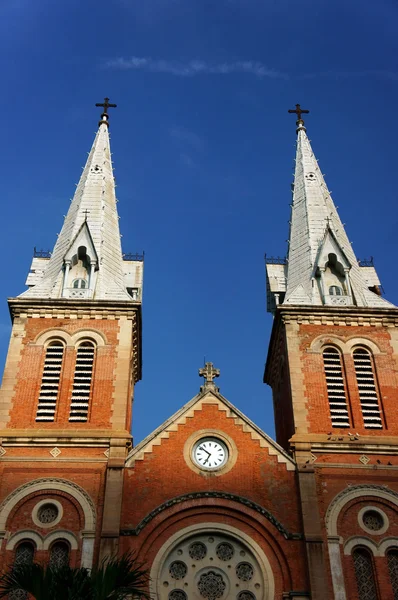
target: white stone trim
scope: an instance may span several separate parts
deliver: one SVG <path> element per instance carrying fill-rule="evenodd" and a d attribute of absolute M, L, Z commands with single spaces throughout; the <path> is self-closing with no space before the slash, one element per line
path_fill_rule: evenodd
<path fill-rule="evenodd" d="M 5 530 L 8 517 L 13 508 L 25 497 L 35 492 L 41 491 L 45 491 L 50 494 L 54 490 L 62 491 L 74 497 L 80 505 L 83 511 L 85 520 L 84 530 L 95 531 L 96 513 L 94 504 L 87 492 L 75 483 L 66 480 L 53 478 L 42 478 L 27 483 L 17 488 L 10 494 L 5 499 L 0 506 L 0 531 Z"/>
<path fill-rule="evenodd" d="M 373 535 L 381 535 L 385 533 L 389 527 L 389 520 L 385 512 L 377 507 L 371 505 L 361 508 L 358 513 L 358 522 L 361 528 L 367 533 Z M 378 513 L 382 518 L 384 523 L 383 527 L 379 530 L 373 531 L 375 530 L 368 529 L 365 525 L 363 521 L 363 515 L 368 511 L 373 511 Z"/>
<path fill-rule="evenodd" d="M 398 537 L 390 537 L 383 539 L 379 544 L 378 548 L 379 554 L 379 556 L 384 556 L 387 554 L 388 550 L 393 548 L 398 549 Z"/>
<path fill-rule="evenodd" d="M 375 342 L 365 337 L 356 335 L 352 336 L 348 339 L 343 339 L 342 337 L 332 334 L 325 333 L 320 335 L 313 339 L 307 351 L 315 353 L 322 353 L 323 349 L 329 345 L 334 345 L 340 349 L 343 354 L 351 354 L 354 348 L 359 347 L 364 347 L 374 355 L 385 354 Z"/>
<path fill-rule="evenodd" d="M 97 330 L 89 328 L 85 328 L 80 330 L 79 330 L 74 333 L 71 338 L 73 346 L 77 346 L 80 342 L 89 341 L 95 342 L 98 348 L 107 345 L 107 341 L 106 337 L 102 333 Z"/>
<path fill-rule="evenodd" d="M 338 517 L 342 509 L 347 503 L 356 498 L 363 496 L 370 496 L 391 502 L 398 508 L 398 494 L 395 492 L 384 487 L 375 485 L 365 485 L 351 486 L 336 495 L 329 505 L 325 518 L 325 522 L 328 536 L 337 536 L 337 523 Z"/>
<path fill-rule="evenodd" d="M 62 504 L 57 500 L 52 498 L 48 498 L 42 500 L 37 503 L 33 509 L 32 514 L 32 519 L 35 525 L 41 528 L 49 528 L 53 527 L 61 521 L 63 514 L 63 509 Z M 47 504 L 54 504 L 58 510 L 58 515 L 56 519 L 50 523 L 43 523 L 39 520 L 38 516 L 38 512 L 41 507 Z"/>
<path fill-rule="evenodd" d="M 59 328 L 50 328 L 45 331 L 40 333 L 33 341 L 33 345 L 43 345 L 43 346 L 52 341 L 58 340 L 62 340 L 68 346 L 72 345 L 71 336 L 66 330 Z"/>
<path fill-rule="evenodd" d="M 354 548 L 358 546 L 367 547 L 371 551 L 373 556 L 380 556 L 378 546 L 376 542 L 370 539 L 363 536 L 354 536 L 345 542 L 344 547 L 344 555 L 351 555 Z"/>
<path fill-rule="evenodd" d="M 43 550 L 49 550 L 50 546 L 54 543 L 58 541 L 66 541 L 69 543 L 71 550 L 78 550 L 78 542 L 74 534 L 68 531 L 62 530 L 57 530 L 50 533 L 45 537 L 43 545 Z"/>
<path fill-rule="evenodd" d="M 156 597 L 156 586 L 161 569 L 165 560 L 173 547 L 179 544 L 181 540 L 194 534 L 209 533 L 216 531 L 232 537 L 235 537 L 248 546 L 253 553 L 260 565 L 264 574 L 264 579 L 265 591 L 264 598 L 274 598 L 275 590 L 274 576 L 268 559 L 259 545 L 249 536 L 237 528 L 217 523 L 207 522 L 190 526 L 180 530 L 169 538 L 162 546 L 158 552 L 152 564 L 150 575 L 150 593 Z"/>
<path fill-rule="evenodd" d="M 384 354 L 379 347 L 375 342 L 365 337 L 352 336 L 351 338 L 347 340 L 346 344 L 347 350 L 351 353 L 355 348 L 359 347 L 363 347 L 373 354 L 373 355 Z"/>
<path fill-rule="evenodd" d="M 350 486 L 336 495 L 329 505 L 325 517 L 325 522 L 328 539 L 328 548 L 334 596 L 334 600 L 347 600 L 345 589 L 344 579 L 339 546 L 341 541 L 337 533 L 337 522 L 340 512 L 347 503 L 356 498 L 363 496 L 371 496 L 392 502 L 398 507 L 398 493 L 381 486 L 364 485 Z M 358 537 L 354 539 L 367 539 Z"/>
<path fill-rule="evenodd" d="M 232 437 L 220 430 L 207 428 L 206 429 L 196 430 L 187 440 L 184 445 L 183 453 L 184 459 L 188 467 L 196 473 L 204 476 L 208 475 L 213 476 L 217 476 L 224 475 L 232 469 L 236 463 L 238 455 L 237 447 Z M 228 453 L 228 457 L 225 463 L 219 468 L 211 470 L 207 470 L 202 468 L 193 461 L 193 450 L 197 442 L 204 437 L 219 438 L 227 448 Z"/>
<path fill-rule="evenodd" d="M 30 529 L 25 529 L 18 532 L 11 536 L 9 540 L 7 541 L 6 550 L 14 550 L 15 546 L 24 540 L 26 540 L 34 543 L 37 550 L 43 550 L 43 539 L 41 535 L 37 531 L 33 531 Z"/>

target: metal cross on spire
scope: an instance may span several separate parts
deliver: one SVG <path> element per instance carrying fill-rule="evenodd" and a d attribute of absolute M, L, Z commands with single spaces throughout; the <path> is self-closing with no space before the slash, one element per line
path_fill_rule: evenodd
<path fill-rule="evenodd" d="M 215 369 L 212 362 L 206 362 L 203 368 L 199 368 L 199 376 L 204 378 L 205 382 L 201 389 L 205 390 L 206 389 L 217 389 L 213 380 L 220 375 L 220 369 Z"/>
<path fill-rule="evenodd" d="M 297 124 L 303 125 L 304 123 L 303 119 L 302 118 L 302 114 L 308 114 L 309 112 L 309 110 L 301 109 L 300 104 L 296 104 L 296 108 L 294 109 L 289 109 L 288 112 L 291 113 L 296 114 L 297 116 Z"/>
<path fill-rule="evenodd" d="M 101 115 L 101 119 L 99 123 L 99 125 L 103 123 L 104 123 L 109 126 L 109 122 L 108 121 L 109 117 L 108 110 L 110 108 L 115 108 L 118 106 L 115 104 L 113 104 L 109 102 L 109 98 L 105 97 L 103 103 L 96 103 L 95 106 L 98 107 L 103 107 L 103 112 Z"/>

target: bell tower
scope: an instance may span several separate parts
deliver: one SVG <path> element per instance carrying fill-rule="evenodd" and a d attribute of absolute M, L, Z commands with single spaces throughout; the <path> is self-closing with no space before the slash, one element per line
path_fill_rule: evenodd
<path fill-rule="evenodd" d="M 130 434 L 134 385 L 141 377 L 141 311 L 143 268 L 143 256 L 122 254 L 109 136 L 109 108 L 116 107 L 106 97 L 104 103 L 96 104 L 103 109 L 95 138 L 84 169 L 52 252 L 35 252 L 27 281 L 28 289 L 19 296 L 8 300 L 13 325 L 0 398 L 0 430 L 2 462 L 6 469 L 8 461 L 19 461 L 14 485 L 29 479 L 32 468 L 37 473 L 53 473 L 54 468 L 62 477 L 73 479 L 77 466 L 84 466 L 87 478 L 98 479 L 97 499 L 101 507 L 102 527 L 102 545 L 111 551 L 118 536 L 124 462 L 132 443 Z"/>
<path fill-rule="evenodd" d="M 381 296 L 381 285 L 372 261 L 358 261 L 311 147 L 302 116 L 304 112 L 298 104 L 292 112 L 297 115 L 297 145 L 287 260 L 266 258 L 267 308 L 275 316 L 263 381 L 272 386 L 277 440 L 297 461 L 304 527 L 313 598 L 324 598 L 325 564 L 321 507 L 325 502 L 325 496 L 318 498 L 320 488 L 325 494 L 330 482 L 321 478 L 326 463 L 335 465 L 332 477 L 340 477 L 343 487 L 360 476 L 361 483 L 369 483 L 375 475 L 374 468 L 381 464 L 392 465 L 398 454 L 398 425 L 396 405 L 397 392 L 398 308 Z M 333 585 L 336 592 L 341 571 L 335 564 L 332 569 Z M 356 469 L 348 474 L 347 468 Z"/>

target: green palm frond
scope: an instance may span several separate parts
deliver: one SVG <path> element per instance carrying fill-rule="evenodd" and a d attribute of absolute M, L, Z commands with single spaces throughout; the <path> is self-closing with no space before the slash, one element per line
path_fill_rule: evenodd
<path fill-rule="evenodd" d="M 119 558 L 115 557 L 103 561 L 100 567 L 94 569 L 90 572 L 84 568 L 72 568 L 68 566 L 56 568 L 35 563 L 28 565 L 16 565 L 12 567 L 0 577 L 0 599 L 6 597 L 13 591 L 22 590 L 28 593 L 36 600 L 124 600 L 132 597 L 142 600 L 150 600 L 150 596 L 147 592 L 149 581 L 148 573 L 142 564 L 137 562 L 135 554 L 130 552 Z"/>
<path fill-rule="evenodd" d="M 143 564 L 137 562 L 136 556 L 133 552 L 129 552 L 120 557 L 113 557 L 102 562 L 101 566 L 92 570 L 91 577 L 93 588 L 93 600 L 123 600 L 131 596 L 145 600 L 149 600 L 150 596 L 147 591 L 149 580 L 149 575 Z"/>

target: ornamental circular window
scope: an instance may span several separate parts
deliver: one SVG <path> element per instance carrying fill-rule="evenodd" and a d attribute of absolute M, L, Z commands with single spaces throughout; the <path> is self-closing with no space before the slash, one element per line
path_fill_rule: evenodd
<path fill-rule="evenodd" d="M 383 528 L 384 522 L 383 516 L 377 511 L 373 510 L 368 510 L 363 514 L 362 519 L 363 523 L 366 528 L 373 531 L 378 531 Z"/>
<path fill-rule="evenodd" d="M 37 512 L 37 517 L 40 523 L 45 524 L 50 524 L 54 523 L 57 519 L 59 513 L 58 509 L 56 505 L 51 503 L 47 503 L 42 505 Z"/>
<path fill-rule="evenodd" d="M 237 597 L 237 600 L 255 600 L 255 595 L 249 591 L 245 590 L 245 591 L 240 592 Z"/>
<path fill-rule="evenodd" d="M 209 600 L 215 600 L 222 597 L 226 588 L 226 584 L 221 574 L 211 570 L 202 574 L 199 579 L 197 586 L 201 596 Z"/>
<path fill-rule="evenodd" d="M 53 527 L 58 524 L 61 520 L 63 515 L 63 509 L 61 503 L 57 500 L 51 498 L 39 501 L 34 508 L 32 512 L 32 519 L 35 525 L 42 528 L 49 528 Z"/>
<path fill-rule="evenodd" d="M 187 596 L 185 592 L 183 590 L 177 589 L 170 592 L 169 597 L 168 595 L 169 600 L 187 600 Z"/>
<path fill-rule="evenodd" d="M 217 556 L 223 561 L 227 561 L 231 560 L 234 554 L 234 549 L 232 545 L 230 543 L 226 542 L 222 542 L 217 546 L 216 551 Z"/>
<path fill-rule="evenodd" d="M 389 526 L 389 520 L 385 512 L 377 507 L 373 506 L 366 506 L 361 509 L 358 514 L 358 522 L 362 529 L 368 533 L 375 535 L 379 535 L 383 534 L 388 530 Z"/>
<path fill-rule="evenodd" d="M 243 581 L 249 581 L 253 578 L 254 572 L 253 567 L 250 563 L 244 562 L 237 564 L 236 571 L 237 578 Z"/>
<path fill-rule="evenodd" d="M 189 548 L 189 555 L 192 559 L 197 560 L 201 560 L 206 556 L 207 552 L 207 548 L 205 544 L 201 542 L 194 542 Z"/>
<path fill-rule="evenodd" d="M 209 530 L 187 535 L 184 539 L 179 538 L 165 557 L 159 572 L 152 577 L 155 582 L 154 595 L 160 600 L 184 600 L 188 599 L 217 600 L 264 600 L 269 592 L 268 581 L 263 580 L 266 574 L 252 550 L 245 542 L 219 530 Z"/>
<path fill-rule="evenodd" d="M 184 578 L 187 572 L 187 567 L 185 563 L 181 561 L 175 561 L 170 565 L 169 572 L 171 577 L 176 580 L 179 580 Z"/>

